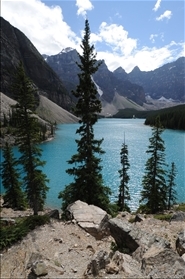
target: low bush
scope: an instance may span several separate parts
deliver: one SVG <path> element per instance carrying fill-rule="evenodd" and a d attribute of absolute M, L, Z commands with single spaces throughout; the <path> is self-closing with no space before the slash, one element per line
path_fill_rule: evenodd
<path fill-rule="evenodd" d="M 172 216 L 172 214 L 156 214 L 155 213 L 154 218 L 162 221 L 170 221 Z"/>
<path fill-rule="evenodd" d="M 1 235 L 0 242 L 0 251 L 11 246 L 13 244 L 20 240 L 25 236 L 32 230 L 36 228 L 38 226 L 44 225 L 44 224 L 49 222 L 49 216 L 45 215 L 41 216 L 36 216 L 32 215 L 34 216 L 30 216 L 22 218 L 17 219 L 15 225 L 7 226 L 1 226 L 0 229 L 0 237 Z"/>

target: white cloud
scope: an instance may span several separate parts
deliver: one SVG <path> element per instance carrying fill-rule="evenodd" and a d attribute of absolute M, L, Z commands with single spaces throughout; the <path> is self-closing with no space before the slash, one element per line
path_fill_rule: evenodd
<path fill-rule="evenodd" d="M 172 12 L 168 10 L 166 10 L 163 14 L 156 18 L 157 21 L 161 21 L 166 18 L 166 19 L 170 19 L 172 15 Z"/>
<path fill-rule="evenodd" d="M 3 0 L 1 3 L 1 16 L 24 33 L 31 41 L 39 51 L 42 54 L 55 54 L 59 52 L 64 48 L 68 46 L 69 47 L 76 48 L 80 44 L 81 38 L 78 38 L 74 32 L 72 31 L 70 27 L 64 20 L 61 7 L 57 6 L 49 7 L 45 5 L 45 4 L 38 0 L 24 0 L 18 1 L 14 0 L 8 1 Z"/>
<path fill-rule="evenodd" d="M 175 43 L 173 40 L 170 44 L 160 48 L 154 47 L 150 48 L 145 46 L 140 49 L 135 50 L 131 55 L 127 56 L 119 55 L 118 53 L 108 52 L 98 52 L 97 57 L 99 59 L 104 59 L 109 69 L 109 70 L 113 71 L 120 66 L 128 73 L 131 72 L 134 67 L 137 66 L 143 71 L 150 71 L 155 69 L 165 64 L 173 61 L 179 58 L 180 57 L 185 56 L 185 43 Z"/>
<path fill-rule="evenodd" d="M 108 25 L 106 22 L 102 22 L 99 28 L 99 34 L 95 34 L 97 35 L 95 37 L 93 33 L 92 36 L 97 39 L 97 41 L 102 41 L 108 46 L 112 49 L 113 52 L 117 52 L 127 56 L 132 53 L 132 52 L 137 46 L 137 40 L 128 37 L 128 33 L 121 25 L 113 24 Z M 94 43 L 96 43 L 95 40 Z"/>
<path fill-rule="evenodd" d="M 88 10 L 92 10 L 94 8 L 92 4 L 89 0 L 76 0 L 76 5 L 78 8 L 77 14 L 79 15 L 83 15 L 81 16 L 86 17 L 86 14 Z"/>
<path fill-rule="evenodd" d="M 161 0 L 157 0 L 157 1 L 153 9 L 155 12 L 160 8 L 160 6 Z"/>
<path fill-rule="evenodd" d="M 162 32 L 158 34 L 151 34 L 149 38 L 152 43 L 155 43 L 157 38 L 161 39 L 161 41 L 164 41 L 164 33 Z"/>
<path fill-rule="evenodd" d="M 159 37 L 158 36 L 158 34 L 151 34 L 149 39 L 150 39 L 152 43 L 155 43 L 155 38 Z"/>
<path fill-rule="evenodd" d="M 81 37 L 79 37 L 72 31 L 70 27 L 65 21 L 61 7 L 57 6 L 50 7 L 46 5 L 39 0 L 14 0 L 8 1 L 3 0 L 1 3 L 1 16 L 3 17 L 20 30 L 29 38 L 41 54 L 46 54 L 51 55 L 59 53 L 63 48 L 70 47 L 75 48 L 80 52 Z M 91 43 L 97 45 L 96 50 L 98 59 L 104 59 L 109 69 L 112 71 L 120 66 L 128 72 L 138 65 L 141 70 L 146 71 L 153 70 L 168 62 L 173 61 L 181 56 L 185 56 L 185 43 L 179 43 L 171 42 L 170 44 L 160 48 L 139 47 L 137 39 L 129 37 L 129 34 L 122 25 L 110 24 L 103 22 L 100 26 L 97 33 L 91 33 Z M 157 38 L 156 34 L 152 34 L 150 40 L 162 38 L 163 34 L 159 33 Z M 109 51 L 105 51 L 105 45 Z M 99 52 L 100 49 L 104 51 Z"/>

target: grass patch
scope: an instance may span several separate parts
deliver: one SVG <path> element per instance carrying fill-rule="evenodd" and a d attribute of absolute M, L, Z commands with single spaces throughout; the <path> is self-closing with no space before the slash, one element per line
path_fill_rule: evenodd
<path fill-rule="evenodd" d="M 0 251 L 11 246 L 13 244 L 20 240 L 27 235 L 30 231 L 34 229 L 38 226 L 44 225 L 44 224 L 49 222 L 49 216 L 45 215 L 41 216 L 36 216 L 32 215 L 32 216 L 25 217 L 21 219 L 19 217 L 18 221 L 17 219 L 15 225 L 7 226 L 0 226 L 0 237 L 1 235 L 0 242 Z"/>
<path fill-rule="evenodd" d="M 174 210 L 178 211 L 182 211 L 185 212 L 185 203 L 181 203 L 183 204 L 179 204 L 179 206 Z"/>
<path fill-rule="evenodd" d="M 170 221 L 172 216 L 172 214 L 156 214 L 155 213 L 154 218 L 162 221 Z"/>

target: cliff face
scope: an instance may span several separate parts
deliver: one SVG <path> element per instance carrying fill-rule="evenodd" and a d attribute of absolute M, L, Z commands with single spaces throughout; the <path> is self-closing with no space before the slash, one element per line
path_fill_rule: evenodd
<path fill-rule="evenodd" d="M 135 84 L 127 80 L 122 79 L 118 79 L 113 73 L 113 72 L 109 71 L 104 61 L 103 62 L 101 66 L 100 66 L 98 71 L 94 74 L 94 79 L 96 82 L 100 87 L 104 93 L 102 97 L 106 101 L 111 103 L 114 98 L 116 93 L 129 99 L 140 105 L 141 105 L 146 101 L 145 98 L 145 93 L 143 87 L 137 84 Z"/>
<path fill-rule="evenodd" d="M 21 31 L 14 27 L 8 22 L 1 17 L 0 18 L 1 33 L 0 37 L 1 49 L 1 77 L 0 81 L 1 91 L 2 92 L 11 97 L 12 97 L 11 86 L 13 76 L 15 72 L 16 68 L 21 60 L 23 63 L 25 71 L 28 76 L 38 88 L 40 92 L 47 96 L 48 98 L 62 107 L 68 109 L 71 103 L 71 99 L 66 88 L 64 86 L 62 82 L 57 75 L 45 61 L 41 54 L 37 50 L 31 42 Z"/>

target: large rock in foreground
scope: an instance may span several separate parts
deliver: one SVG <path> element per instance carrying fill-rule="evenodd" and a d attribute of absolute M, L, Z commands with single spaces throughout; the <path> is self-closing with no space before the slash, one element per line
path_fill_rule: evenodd
<path fill-rule="evenodd" d="M 174 251 L 171 249 L 167 249 L 152 246 L 144 255 L 142 260 L 142 264 L 141 268 L 144 273 L 151 278 L 185 278 L 185 263 L 181 257 Z"/>
<path fill-rule="evenodd" d="M 143 253 L 147 250 L 153 245 L 164 248 L 169 248 L 170 244 L 167 240 L 150 233 L 144 231 L 125 220 L 123 220 L 116 218 L 114 218 L 109 220 L 110 233 L 115 240 L 118 247 L 128 249 L 129 254 L 130 253 L 136 253 L 134 254 L 137 259 L 137 249 L 139 249 L 141 254 L 142 253 Z"/>
<path fill-rule="evenodd" d="M 66 214 L 69 220 L 75 219 L 75 220 L 79 226 L 95 237 L 96 239 L 100 239 L 109 234 L 108 225 L 108 215 L 105 211 L 98 207 L 93 205 L 89 205 L 86 203 L 79 200 L 69 205 L 66 210 Z"/>

